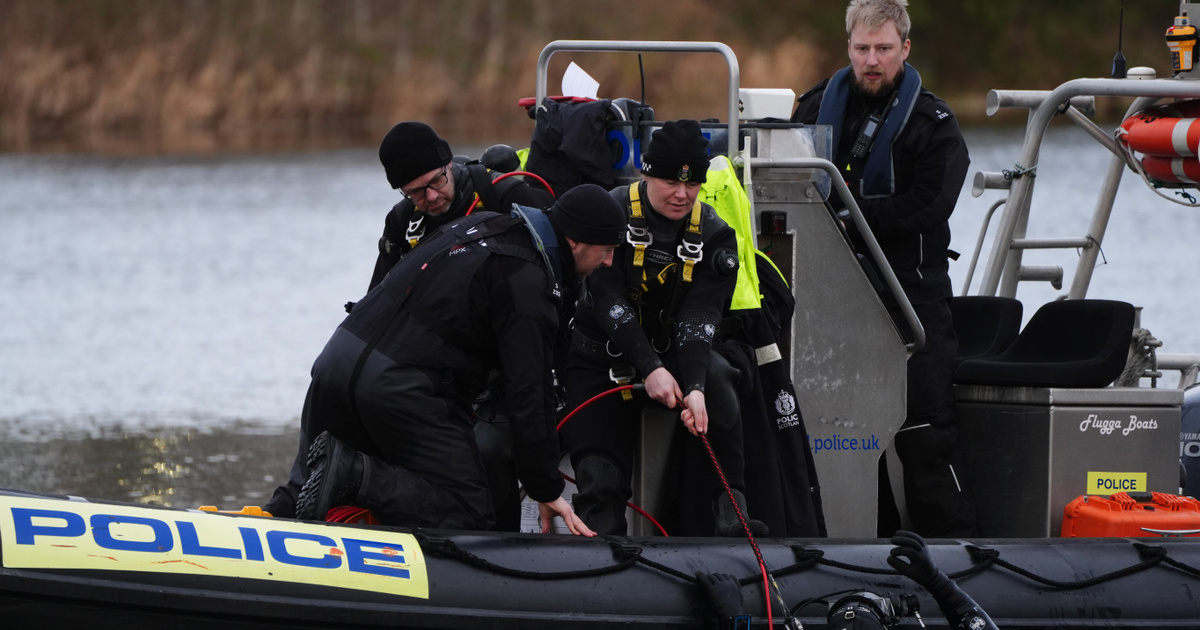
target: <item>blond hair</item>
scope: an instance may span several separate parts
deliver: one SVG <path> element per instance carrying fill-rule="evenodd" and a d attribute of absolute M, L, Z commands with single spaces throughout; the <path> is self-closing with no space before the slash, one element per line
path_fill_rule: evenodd
<path fill-rule="evenodd" d="M 873 31 L 881 27 L 888 22 L 892 22 L 896 26 L 902 42 L 907 40 L 911 26 L 911 22 L 907 12 L 908 0 L 852 0 L 847 8 L 846 17 L 846 31 L 849 36 L 855 26 L 861 25 L 869 31 Z"/>

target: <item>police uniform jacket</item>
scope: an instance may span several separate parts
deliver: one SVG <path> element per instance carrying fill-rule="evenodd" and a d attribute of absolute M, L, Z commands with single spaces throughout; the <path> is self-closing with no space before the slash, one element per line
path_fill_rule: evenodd
<path fill-rule="evenodd" d="M 908 122 L 892 143 L 892 164 L 895 180 L 895 194 L 882 198 L 862 198 L 858 189 L 865 160 L 853 158 L 850 151 L 864 121 L 873 112 L 871 106 L 851 91 L 843 128 L 832 131 L 839 138 L 837 154 L 833 160 L 843 174 L 861 209 L 870 228 L 911 303 L 916 305 L 943 300 L 952 296 L 947 259 L 950 236 L 948 222 L 966 177 L 969 161 L 967 149 L 953 113 L 944 102 L 927 90 L 921 89 Z M 791 122 L 812 124 L 816 122 L 828 79 L 800 97 Z"/>
<path fill-rule="evenodd" d="M 737 265 L 714 265 L 717 260 L 729 261 L 729 251 L 736 258 L 737 245 L 734 230 L 719 217 L 711 206 L 702 203 L 703 260 L 695 265 L 692 282 L 684 284 L 672 325 L 670 312 L 675 289 L 681 283 L 680 260 L 675 254 L 688 218 L 683 219 L 679 235 L 671 242 L 661 242 L 657 237 L 646 253 L 644 271 L 632 268 L 633 246 L 626 242 L 616 249 L 611 267 L 597 269 L 589 276 L 576 318 L 577 329 L 589 338 L 611 341 L 610 352 L 619 351 L 624 359 L 633 365 L 642 379 L 664 364 L 660 355 L 672 352 L 679 367 L 671 370 L 685 395 L 695 389 L 703 392 L 713 337 L 731 300 L 736 280 Z M 629 186 L 621 186 L 610 193 L 627 208 L 630 204 Z M 643 212 L 648 215 L 654 212 L 645 193 L 645 183 L 640 181 Z M 632 287 L 639 297 L 632 300 L 630 274 L 637 277 Z"/>

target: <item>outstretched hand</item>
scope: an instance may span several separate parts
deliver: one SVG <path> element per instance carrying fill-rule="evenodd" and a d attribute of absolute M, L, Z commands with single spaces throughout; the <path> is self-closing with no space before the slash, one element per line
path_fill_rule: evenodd
<path fill-rule="evenodd" d="M 891 550 L 887 561 L 894 569 L 930 591 L 936 598 L 951 581 L 935 564 L 930 554 L 925 540 L 917 534 L 901 530 L 896 532 L 890 541 L 895 547 Z"/>
<path fill-rule="evenodd" d="M 886 561 L 897 571 L 925 588 L 934 597 L 951 628 L 968 628 L 984 630 L 997 630 L 997 626 L 983 610 L 942 571 L 934 563 L 926 543 L 922 537 L 914 533 L 900 530 L 889 541 L 895 545 Z"/>
<path fill-rule="evenodd" d="M 574 512 L 569 503 L 564 498 L 560 497 L 552 502 L 538 504 L 539 510 L 539 519 L 542 534 L 551 533 L 553 525 L 553 518 L 557 516 L 562 517 L 571 534 L 592 537 L 596 535 L 594 531 L 590 530 Z"/>

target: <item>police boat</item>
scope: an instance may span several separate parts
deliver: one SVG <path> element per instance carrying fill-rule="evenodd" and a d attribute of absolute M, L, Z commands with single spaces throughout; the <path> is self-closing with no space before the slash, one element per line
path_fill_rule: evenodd
<path fill-rule="evenodd" d="M 723 43 L 558 41 L 547 46 L 539 59 L 535 108 L 545 101 L 548 60 L 563 51 L 712 52 L 728 60 L 727 123 L 709 123 L 715 168 L 736 171 L 749 209 L 733 217 L 747 245 L 742 273 L 779 273 L 791 287 L 795 313 L 766 362 L 786 366 L 796 394 L 766 392 L 777 413 L 773 430 L 802 427 L 820 489 L 820 518 L 829 537 L 687 538 L 660 536 L 647 520 L 634 520 L 633 536 L 591 539 L 553 534 L 437 531 L 272 518 L 252 508 L 235 513 L 167 508 L 9 490 L 0 491 L 0 607 L 11 624 L 198 627 L 497 628 L 713 627 L 715 612 L 697 574 L 730 573 L 740 584 L 743 627 L 831 628 L 946 627 L 935 601 L 885 562 L 892 545 L 875 537 L 877 470 L 905 415 L 905 360 L 922 342 L 921 327 L 831 161 L 828 128 L 786 124 L 795 96 L 790 91 L 741 89 L 736 58 Z M 1167 112 L 1162 99 L 1200 100 L 1200 78 L 1190 63 L 1197 35 L 1187 15 L 1200 13 L 1200 4 L 1183 3 L 1167 39 L 1179 60 L 1172 78 L 1153 78 L 1149 69 L 1132 68 L 1121 78 L 1076 79 L 1049 91 L 992 91 L 988 112 L 1012 107 L 1029 111 L 1024 144 L 1012 163 L 975 175 L 974 193 L 1003 192 L 987 214 L 969 269 L 983 272 L 976 294 L 955 297 L 956 329 L 961 339 L 956 392 L 971 489 L 977 498 L 980 538 L 929 540 L 932 559 L 1003 628 L 1200 628 L 1200 508 L 1188 496 L 1200 472 L 1181 484 L 1181 452 L 1188 470 L 1199 453 L 1195 411 L 1200 354 L 1165 354 L 1128 303 L 1088 298 L 1087 291 L 1121 179 L 1128 169 L 1166 197 L 1196 183 L 1157 178 L 1145 164 L 1149 143 L 1125 136 L 1141 120 Z M 1050 121 L 1061 113 L 1112 156 L 1093 215 L 1078 237 L 1032 237 L 1026 234 L 1041 144 Z M 616 180 L 634 178 L 639 148 L 656 126 L 652 109 L 637 100 L 614 101 L 608 134 Z M 1026 249 L 1078 248 L 1081 257 L 1068 293 L 1035 308 L 1014 297 L 1022 282 L 1062 283 L 1063 270 L 1023 264 Z M 665 501 L 655 465 L 664 459 L 657 436 L 670 424 L 647 412 L 634 497 L 651 514 Z M 1133 98 L 1127 125 L 1107 130 L 1089 119 L 1097 98 Z M 841 221 L 852 221 L 867 236 L 858 250 L 846 238 Z M 999 217 L 989 257 L 981 254 L 992 216 Z M 841 196 L 848 214 L 838 217 L 828 199 Z M 1175 387 L 1165 382 L 1164 370 L 1180 373 Z M 755 265 L 769 247 L 771 266 Z"/>

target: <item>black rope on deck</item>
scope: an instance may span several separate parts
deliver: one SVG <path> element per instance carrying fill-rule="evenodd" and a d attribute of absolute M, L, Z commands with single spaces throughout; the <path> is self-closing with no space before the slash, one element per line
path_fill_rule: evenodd
<path fill-rule="evenodd" d="M 1166 551 L 1163 547 L 1147 545 L 1142 543 L 1134 543 L 1135 548 L 1138 550 L 1140 556 L 1144 558 L 1157 556 L 1161 555 L 1161 559 L 1163 563 L 1180 570 L 1194 577 L 1200 578 L 1200 569 L 1195 568 L 1180 562 L 1169 557 Z"/>
<path fill-rule="evenodd" d="M 420 532 L 414 534 L 423 551 L 430 555 L 455 560 L 474 567 L 505 576 L 536 580 L 550 580 L 593 577 L 616 573 L 629 568 L 640 561 L 650 562 L 640 558 L 641 548 L 623 545 L 608 541 L 618 563 L 609 566 L 578 570 L 555 572 L 530 571 L 500 566 L 460 548 L 453 541 L 443 538 L 434 538 Z"/>
<path fill-rule="evenodd" d="M 1141 572 L 1161 563 L 1166 556 L 1166 550 L 1157 546 L 1156 551 L 1144 553 L 1139 548 L 1139 554 L 1146 559 L 1140 563 L 1100 576 L 1072 582 L 1067 582 L 1048 579 L 1016 566 L 1001 559 L 997 556 L 994 561 L 996 565 L 1041 584 L 1057 590 L 1071 590 L 1085 588 L 1097 585 Z"/>
<path fill-rule="evenodd" d="M 497 565 L 457 546 L 451 539 L 430 536 L 420 531 L 414 533 L 423 551 L 429 555 L 456 561 L 503 576 L 535 580 L 551 580 L 594 577 L 617 573 L 639 564 L 691 584 L 699 583 L 695 576 L 644 557 L 642 548 L 625 542 L 606 538 L 616 562 L 608 566 L 577 570 L 550 572 L 530 571 Z M 1167 565 L 1196 578 L 1200 578 L 1200 569 L 1170 558 L 1166 548 L 1134 542 L 1134 546 L 1142 562 L 1096 577 L 1075 581 L 1060 581 L 1044 577 L 1003 560 L 998 550 L 966 544 L 972 567 L 947 575 L 952 579 L 957 580 L 979 574 L 993 567 L 999 567 L 1054 590 L 1070 590 L 1087 588 L 1143 572 L 1161 564 Z M 790 545 L 797 562 L 772 572 L 779 577 L 800 573 L 820 565 L 851 572 L 882 576 L 901 576 L 898 572 L 888 568 L 860 566 L 825 558 L 825 551 Z M 761 575 L 756 573 L 738 580 L 739 584 L 744 586 L 761 582 Z"/>
<path fill-rule="evenodd" d="M 999 556 L 999 552 L 993 549 L 980 547 L 973 545 L 965 545 L 972 563 L 972 566 L 964 570 L 948 574 L 951 579 L 957 580 L 979 574 L 993 566 L 996 560 Z"/>

